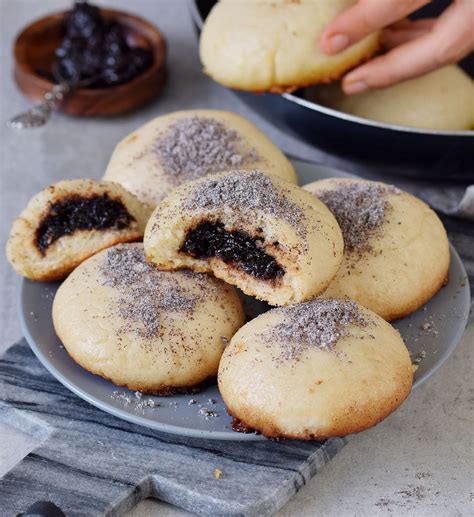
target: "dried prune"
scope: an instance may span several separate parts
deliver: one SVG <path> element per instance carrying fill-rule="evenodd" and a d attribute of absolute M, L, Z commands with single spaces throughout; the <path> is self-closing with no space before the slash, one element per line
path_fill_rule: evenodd
<path fill-rule="evenodd" d="M 130 81 L 150 67 L 153 61 L 152 51 L 139 47 L 131 47 L 128 42 L 125 28 L 118 22 L 103 17 L 99 8 L 84 1 L 75 3 L 73 8 L 64 21 L 64 36 L 59 47 L 55 50 L 55 58 L 53 66 L 53 77 L 56 82 L 66 81 L 74 85 L 84 81 L 88 81 L 88 87 L 105 87 L 119 84 Z"/>

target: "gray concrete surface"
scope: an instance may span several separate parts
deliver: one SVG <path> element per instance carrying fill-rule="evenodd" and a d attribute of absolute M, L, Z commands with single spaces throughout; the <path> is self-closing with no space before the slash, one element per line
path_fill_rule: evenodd
<path fill-rule="evenodd" d="M 281 515 L 367 516 L 376 515 L 461 516 L 474 514 L 474 487 L 472 482 L 473 454 L 473 360 L 474 328 L 472 323 L 455 354 L 433 378 L 411 395 L 402 408 L 375 428 L 359 435 L 281 511 Z M 43 187 L 61 178 L 100 177 L 114 146 L 122 137 L 152 117 L 172 110 L 199 107 L 230 109 L 242 113 L 264 130 L 288 153 L 323 163 L 350 167 L 278 131 L 249 110 L 229 92 L 209 81 L 200 71 L 195 39 L 184 0 L 144 0 L 99 2 L 137 12 L 155 22 L 166 35 L 169 45 L 169 79 L 162 96 L 151 105 L 131 115 L 107 120 L 79 120 L 58 115 L 43 129 L 20 134 L 5 128 L 5 122 L 9 116 L 26 107 L 29 103 L 17 91 L 10 78 L 12 41 L 17 31 L 29 21 L 47 12 L 68 6 L 71 2 L 64 0 L 0 0 L 1 66 L 0 97 L 0 221 L 1 231 L 0 246 L 3 251 L 11 221 L 31 196 Z M 20 337 L 15 306 L 16 278 L 1 253 L 0 265 L 0 353 Z M 0 443 L 8 446 L 0 448 L 0 475 L 32 447 L 27 439 L 7 428 L 0 428 Z M 181 511 L 155 501 L 144 501 L 130 514 L 136 517 L 158 515 L 183 515 Z"/>

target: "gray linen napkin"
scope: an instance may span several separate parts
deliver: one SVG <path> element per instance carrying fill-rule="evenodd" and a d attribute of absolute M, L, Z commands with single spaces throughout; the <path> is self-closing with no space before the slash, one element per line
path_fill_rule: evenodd
<path fill-rule="evenodd" d="M 429 203 L 436 210 L 449 215 L 474 220 L 474 185 L 470 185 L 466 188 L 462 187 L 438 188 L 425 188 L 421 194 L 425 201 Z"/>
<path fill-rule="evenodd" d="M 369 179 L 381 181 L 395 185 L 421 198 L 439 213 L 474 221 L 474 183 L 472 183 L 474 173 L 464 180 L 457 180 L 449 181 L 449 176 L 444 180 L 432 176 L 428 171 L 421 175 L 419 171 L 402 171 L 399 167 L 392 165 L 376 165 L 367 160 L 346 159 L 340 156 L 331 155 L 314 147 L 310 152 L 294 153 L 300 155 L 294 157 L 322 164 Z M 308 146 L 303 146 L 305 152 Z M 292 156 L 291 152 L 286 154 Z"/>

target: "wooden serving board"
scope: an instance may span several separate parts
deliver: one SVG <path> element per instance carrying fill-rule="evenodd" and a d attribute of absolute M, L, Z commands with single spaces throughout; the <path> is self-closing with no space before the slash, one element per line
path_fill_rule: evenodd
<path fill-rule="evenodd" d="M 42 444 L 29 454 L 0 480 L 0 515 L 14 515 L 25 510 L 38 499 L 51 501 L 61 508 L 68 517 L 77 515 L 123 515 L 145 497 L 154 497 L 201 515 L 269 515 L 281 508 L 306 482 L 344 446 L 346 440 L 337 438 L 319 444 L 290 441 L 237 442 L 194 439 L 159 433 L 116 418 L 95 408 L 73 394 L 52 377 L 31 352 L 26 342 L 22 340 L 10 348 L 0 360 L 0 420 L 34 436 Z M 223 472 L 218 480 L 214 475 L 215 468 Z"/>

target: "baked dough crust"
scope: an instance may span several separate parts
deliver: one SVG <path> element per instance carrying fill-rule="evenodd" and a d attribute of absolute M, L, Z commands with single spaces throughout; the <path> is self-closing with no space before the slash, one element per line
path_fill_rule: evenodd
<path fill-rule="evenodd" d="M 61 181 L 44 189 L 33 197 L 17 219 L 13 222 L 6 250 L 8 259 L 17 273 L 35 281 L 53 281 L 63 279 L 78 265 L 87 258 L 100 250 L 121 242 L 130 242 L 142 240 L 145 226 L 152 209 L 141 202 L 117 183 L 98 181 L 87 179 Z M 48 247 L 44 255 L 40 252 L 35 244 L 36 230 L 52 204 L 63 200 L 69 196 L 74 195 L 86 198 L 106 194 L 111 198 L 121 201 L 130 215 L 134 218 L 128 227 L 121 229 L 79 230 L 59 238 Z"/>
<path fill-rule="evenodd" d="M 255 159 L 246 161 L 238 168 L 243 169 L 262 168 L 266 172 L 275 175 L 293 183 L 297 183 L 297 177 L 291 163 L 281 151 L 274 145 L 268 137 L 248 120 L 234 113 L 216 110 L 189 110 L 175 112 L 155 118 L 129 135 L 119 143 L 113 153 L 104 175 L 104 179 L 118 182 L 144 202 L 148 203 L 154 207 L 174 188 L 185 181 L 186 177 L 180 178 L 173 177 L 166 173 L 166 169 L 161 162 L 159 156 L 154 150 L 154 144 L 158 138 L 164 135 L 176 122 L 195 117 L 214 120 L 224 125 L 229 130 L 234 131 L 240 136 L 242 149 L 251 149 L 255 151 Z"/>
<path fill-rule="evenodd" d="M 200 56 L 205 72 L 218 82 L 228 87 L 256 92 L 269 91 L 279 93 L 322 82 L 327 82 L 338 78 L 348 70 L 371 56 L 379 48 L 379 33 L 372 34 L 337 55 L 328 56 L 318 46 L 319 37 L 326 26 L 338 13 L 354 4 L 354 0 L 221 0 L 214 7 L 205 21 L 200 40 Z"/>
<path fill-rule="evenodd" d="M 306 98 L 337 110 L 368 119 L 395 125 L 446 131 L 467 130 L 474 128 L 474 82 L 459 66 L 450 65 L 421 76 L 383 89 L 373 90 L 355 95 L 346 96 L 342 91 L 339 84 L 317 87 L 308 91 Z"/>
<path fill-rule="evenodd" d="M 408 352 L 398 331 L 374 313 L 359 305 L 359 311 L 369 323 L 368 327 L 348 326 L 348 334 L 338 340 L 333 351 L 321 349 L 315 346 L 307 349 L 297 358 L 281 358 L 281 351 L 288 343 L 279 343 L 272 333 L 280 323 L 286 324 L 287 311 L 293 307 L 271 310 L 248 323 L 237 332 L 222 356 L 218 376 L 219 389 L 230 414 L 248 426 L 271 438 L 283 438 L 307 440 L 320 440 L 361 431 L 377 424 L 397 408 L 406 398 L 410 392 L 412 384 L 412 366 Z M 313 304 L 320 303 L 321 299 L 316 299 L 306 303 Z"/>
<path fill-rule="evenodd" d="M 267 176 L 259 171 L 248 172 L 229 171 L 183 185 L 172 192 L 155 210 L 146 227 L 144 241 L 146 257 L 164 271 L 187 268 L 203 272 L 211 272 L 228 283 L 237 286 L 248 295 L 254 296 L 273 305 L 285 305 L 302 301 L 318 295 L 325 289 L 336 273 L 341 262 L 343 246 L 342 235 L 334 217 L 326 207 L 313 196 L 299 187 L 272 176 Z M 255 239 L 260 239 L 261 247 L 283 267 L 285 274 L 275 282 L 256 277 L 224 262 L 220 257 L 194 258 L 181 250 L 189 231 L 208 221 L 224 223 L 226 231 L 239 231 Z M 242 198 L 251 197 L 254 184 L 260 185 L 262 176 L 268 180 L 266 187 L 277 194 L 282 203 L 291 205 L 300 216 L 298 220 L 289 223 L 285 212 L 272 212 L 271 202 L 252 207 L 247 206 L 246 199 L 239 200 L 238 206 L 223 205 L 219 207 L 197 206 L 191 209 L 184 208 L 199 190 L 210 188 L 224 191 L 227 184 L 232 186 L 223 196 L 231 195 L 234 185 L 242 188 Z M 257 190 L 256 196 L 264 195 L 264 190 Z M 275 206 L 280 202 L 275 198 Z"/>
<path fill-rule="evenodd" d="M 133 390 L 167 395 L 179 391 L 197 389 L 209 379 L 215 377 L 225 344 L 245 321 L 241 302 L 234 288 L 212 277 L 184 271 L 171 273 L 155 271 L 156 294 L 169 294 L 178 289 L 179 296 L 196 300 L 191 310 L 158 309 L 156 313 L 159 323 L 159 329 L 156 335 L 144 336 L 140 331 L 142 327 L 133 321 L 128 327 L 122 313 L 124 291 L 104 280 L 101 267 L 108 253 L 116 249 L 125 250 L 136 248 L 143 250 L 142 244 L 121 244 L 98 253 L 81 264 L 63 283 L 58 290 L 53 303 L 53 321 L 56 332 L 71 357 L 81 366 L 90 372 Z M 127 310 L 135 314 L 141 310 L 131 298 Z"/>
<path fill-rule="evenodd" d="M 387 194 L 387 200 L 390 205 L 380 229 L 375 236 L 370 239 L 371 250 L 357 256 L 345 250 L 343 262 L 335 277 L 322 296 L 327 297 L 348 297 L 367 307 L 389 321 L 404 317 L 414 312 L 426 303 L 447 282 L 450 259 L 449 242 L 443 225 L 436 213 L 424 202 L 410 194 L 399 190 L 397 194 Z M 355 184 L 384 185 L 382 182 L 334 178 L 317 181 L 303 187 L 317 196 L 339 186 Z"/>

